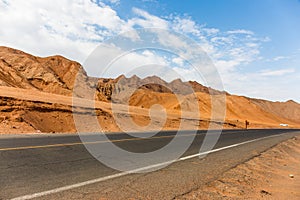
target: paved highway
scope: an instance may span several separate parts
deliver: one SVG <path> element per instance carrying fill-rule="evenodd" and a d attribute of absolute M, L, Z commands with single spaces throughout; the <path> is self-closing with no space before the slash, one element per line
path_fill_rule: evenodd
<path fill-rule="evenodd" d="M 20 135 L 8 136 L 0 136 L 0 199 L 31 199 L 35 197 L 42 199 L 98 199 L 102 197 L 111 199 L 138 198 L 146 198 L 155 199 L 159 198 L 170 199 L 177 195 L 182 194 L 212 179 L 225 171 L 282 141 L 292 137 L 298 134 L 297 130 L 275 129 L 271 130 L 224 130 L 210 155 L 202 159 L 198 159 L 198 154 L 205 135 L 205 131 L 198 131 L 191 145 L 181 157 L 183 159 L 171 165 L 158 171 L 145 174 L 131 174 L 112 169 L 101 163 L 90 154 L 82 143 L 78 135 L 54 135 L 24 136 Z M 135 133 L 134 137 L 126 134 L 118 133 L 108 135 L 109 139 L 121 148 L 132 152 L 141 153 L 150 152 L 160 149 L 171 142 L 177 132 L 171 131 L 163 131 L 150 138 L 138 138 L 150 133 Z M 93 135 L 86 135 L 85 141 L 94 145 L 105 145 L 104 138 L 98 137 L 96 142 Z M 191 131 L 185 131 L 181 133 L 183 140 L 191 136 Z M 161 163 L 168 161 L 168 156 L 164 155 L 157 160 Z M 175 177 L 182 177 L 178 181 Z"/>

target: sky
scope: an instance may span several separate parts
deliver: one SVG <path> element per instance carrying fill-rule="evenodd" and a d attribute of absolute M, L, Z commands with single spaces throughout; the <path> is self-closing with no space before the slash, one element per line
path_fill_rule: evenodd
<path fill-rule="evenodd" d="M 135 34 L 137 29 L 146 28 L 157 28 L 176 32 L 196 42 L 209 57 L 220 75 L 224 89 L 230 93 L 275 101 L 286 101 L 292 99 L 300 103 L 300 91 L 299 87 L 300 73 L 300 0 L 200 0 L 179 1 L 163 0 L 55 0 L 49 1 L 27 0 L 0 0 L 0 45 L 19 49 L 37 56 L 61 55 L 79 62 L 84 65 L 89 55 L 101 44 L 123 33 L 131 32 L 130 40 L 136 40 Z M 119 70 L 114 70 L 108 75 L 115 77 L 128 70 L 129 60 L 131 65 L 139 65 L 142 59 L 149 65 L 157 63 L 163 65 L 169 65 L 185 80 L 203 81 L 194 76 L 194 71 L 184 67 L 184 62 L 180 57 L 168 56 L 161 52 L 152 52 L 148 50 L 132 52 L 123 63 L 123 68 Z M 88 66 L 84 66 L 90 76 L 97 76 L 96 70 Z"/>

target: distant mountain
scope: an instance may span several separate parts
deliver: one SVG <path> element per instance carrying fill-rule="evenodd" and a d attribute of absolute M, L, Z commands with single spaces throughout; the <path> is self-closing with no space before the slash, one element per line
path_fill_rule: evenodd
<path fill-rule="evenodd" d="M 245 119 L 251 121 L 254 127 L 279 127 L 280 123 L 292 124 L 293 127 L 300 127 L 300 104 L 291 100 L 286 102 L 274 102 L 233 95 L 207 87 L 195 81 L 184 82 L 179 79 L 167 82 L 156 76 L 141 78 L 137 76 L 127 77 L 121 75 L 116 78 L 99 78 L 89 77 L 82 66 L 77 62 L 69 60 L 61 56 L 52 56 L 43 58 L 34 56 L 18 50 L 6 47 L 0 47 L 0 88 L 4 89 L 7 88 L 24 89 L 29 91 L 46 92 L 44 94 L 62 95 L 68 98 L 72 96 L 76 77 L 78 76 L 76 83 L 80 90 L 75 90 L 75 97 L 94 98 L 99 101 L 117 103 L 121 104 L 128 103 L 132 106 L 143 108 L 149 108 L 155 104 L 160 104 L 175 113 L 181 109 L 185 109 L 192 112 L 200 106 L 201 117 L 209 120 L 211 113 L 211 95 L 225 94 L 227 99 L 226 105 L 227 109 L 226 118 L 228 127 L 234 128 L 243 127 Z M 22 100 L 15 101 L 2 96 L 0 107 L 7 114 L 0 119 L 0 131 L 2 121 L 7 121 L 6 119 L 18 120 L 13 123 L 19 123 L 26 118 L 29 127 L 45 127 L 46 122 L 42 119 L 51 115 L 53 119 L 50 123 L 56 123 L 55 119 L 61 117 L 62 123 L 57 123 L 55 127 L 51 126 L 51 128 L 42 131 L 74 131 L 75 127 L 68 128 L 64 127 L 67 117 L 71 120 L 70 109 L 63 113 L 62 109 L 55 110 L 55 106 L 53 105 L 41 114 L 42 110 L 49 105 L 45 105 L 33 111 L 34 103 L 22 104 Z M 110 114 L 103 114 L 101 120 L 110 120 L 108 123 L 112 124 Z M 199 105 L 197 107 L 190 102 L 196 98 Z M 31 108 L 21 107 L 28 104 Z M 14 101 L 19 106 L 12 106 Z M 176 94 L 180 97 L 178 100 L 174 94 Z M 31 113 L 35 113 L 34 117 Z M 57 112 L 55 116 L 53 114 Z"/>
<path fill-rule="evenodd" d="M 260 107 L 265 111 L 284 118 L 288 119 L 297 123 L 300 123 L 300 104 L 292 100 L 291 100 L 284 102 L 273 102 L 265 100 L 255 99 L 250 99 L 252 103 Z"/>
<path fill-rule="evenodd" d="M 120 89 L 127 87 L 137 88 L 163 93 L 172 93 L 172 92 L 185 95 L 194 92 L 204 92 L 214 94 L 223 93 L 209 88 L 208 88 L 194 81 L 186 82 L 182 82 L 179 78 L 169 83 L 156 76 L 147 77 L 143 79 L 135 76 L 128 78 L 122 75 L 115 79 L 96 78 L 88 77 L 83 67 L 77 62 L 69 60 L 61 56 L 52 56 L 44 58 L 34 56 L 16 49 L 5 47 L 0 47 L 0 86 L 5 86 L 28 89 L 35 89 L 41 91 L 58 94 L 71 96 L 74 86 L 76 75 L 79 75 L 78 81 L 80 85 L 86 87 L 78 91 L 97 90 L 96 96 L 98 100 L 106 101 L 110 101 L 116 83 Z M 84 96 L 81 94 L 76 94 L 79 96 Z"/>
<path fill-rule="evenodd" d="M 112 94 L 114 93 L 120 96 L 124 96 L 125 94 L 121 92 L 123 91 L 127 92 L 131 91 L 127 89 L 131 88 L 132 90 L 141 89 L 147 91 L 162 93 L 172 93 L 176 94 L 185 95 L 191 94 L 195 92 L 201 92 L 213 95 L 222 94 L 228 94 L 227 92 L 215 90 L 211 88 L 204 86 L 197 82 L 193 81 L 184 82 L 180 79 L 177 79 L 170 82 L 169 83 L 156 76 L 150 76 L 142 79 L 135 75 L 128 78 L 122 75 L 115 79 L 106 79 L 100 78 L 97 86 L 98 94 L 104 94 L 107 100 L 114 100 L 120 103 L 125 101 L 120 99 L 120 97 L 114 96 L 112 99 Z M 97 98 L 100 100 L 102 98 Z"/>

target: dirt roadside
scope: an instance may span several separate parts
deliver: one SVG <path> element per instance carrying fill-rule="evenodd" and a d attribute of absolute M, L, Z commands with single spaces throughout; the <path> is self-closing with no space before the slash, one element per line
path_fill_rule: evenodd
<path fill-rule="evenodd" d="M 217 180 L 207 184 L 200 188 L 177 198 L 178 199 L 199 199 L 203 200 L 220 199 L 273 199 L 277 200 L 288 199 L 293 200 L 300 199 L 300 138 L 299 136 L 281 143 L 277 145 L 273 148 L 252 159 L 245 163 L 241 164 L 234 168 L 228 171 L 221 177 Z"/>

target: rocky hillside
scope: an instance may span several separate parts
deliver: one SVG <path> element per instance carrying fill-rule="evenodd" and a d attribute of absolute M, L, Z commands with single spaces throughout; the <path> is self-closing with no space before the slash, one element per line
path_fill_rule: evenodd
<path fill-rule="evenodd" d="M 0 86 L 6 86 L 27 89 L 32 89 L 57 94 L 71 96 L 74 87 L 76 75 L 78 78 L 78 85 L 85 87 L 80 90 L 76 90 L 78 96 L 85 96 L 79 92 L 92 91 L 96 91 L 96 96 L 97 100 L 106 101 L 110 101 L 114 89 L 123 90 L 128 88 L 139 88 L 156 92 L 165 93 L 172 93 L 189 94 L 193 92 L 203 92 L 215 94 L 220 92 L 204 86 L 194 81 L 192 82 L 183 82 L 179 79 L 173 81 L 168 83 L 156 76 L 148 77 L 144 79 L 134 76 L 127 78 L 122 75 L 115 79 L 96 78 L 88 77 L 82 66 L 78 63 L 67 59 L 61 56 L 52 56 L 44 58 L 34 56 L 16 49 L 5 47 L 0 47 Z"/>
<path fill-rule="evenodd" d="M 1 112 L 0 123 L 0 132 L 5 131 L 9 127 L 13 127 L 17 133 L 19 131 L 15 123 L 26 124 L 25 132 L 35 130 L 41 130 L 45 132 L 74 132 L 76 128 L 72 125 L 67 128 L 66 124 L 72 124 L 72 114 L 70 105 L 64 107 L 64 103 L 54 104 L 48 102 L 46 97 L 43 103 L 39 102 L 35 103 L 33 98 L 28 102 L 25 96 L 30 93 L 23 91 L 43 92 L 40 94 L 49 96 L 58 95 L 64 96 L 69 98 L 73 95 L 73 91 L 76 77 L 77 77 L 76 83 L 79 90 L 76 90 L 74 95 L 77 97 L 92 98 L 102 102 L 110 102 L 122 104 L 129 102 L 130 106 L 148 109 L 155 104 L 160 104 L 166 109 L 176 113 L 184 106 L 184 109 L 191 111 L 199 107 L 191 104 L 191 99 L 196 98 L 199 105 L 202 119 L 198 119 L 207 126 L 211 113 L 211 100 L 210 95 L 226 94 L 227 100 L 226 104 L 227 110 L 226 118 L 227 128 L 243 127 L 244 120 L 249 120 L 254 124 L 253 128 L 258 127 L 280 127 L 279 123 L 285 123 L 299 128 L 300 120 L 300 104 L 293 101 L 281 102 L 274 102 L 233 95 L 206 87 L 194 81 L 184 82 L 178 79 L 171 82 L 167 82 L 156 76 L 147 77 L 143 79 L 136 76 L 128 77 L 122 75 L 115 79 L 109 78 L 97 78 L 89 77 L 82 66 L 78 63 L 67 59 L 61 56 L 52 56 L 44 58 L 34 56 L 21 51 L 5 47 L 0 47 L 0 90 L 7 90 L 10 88 L 18 92 L 21 88 L 22 94 L 18 94 L 15 99 L 7 98 L 5 91 L 0 91 L 1 95 L 0 108 Z M 113 123 L 113 117 L 109 113 L 105 115 L 99 115 L 100 122 L 105 124 L 107 131 L 112 130 L 118 130 L 117 126 L 108 126 Z M 172 125 L 177 123 L 170 121 L 166 128 L 177 127 Z M 143 122 L 144 117 L 140 117 L 138 121 Z M 47 126 L 48 122 L 56 125 L 54 126 Z M 178 100 L 174 94 L 180 97 Z M 45 120 L 51 118 L 50 121 Z"/>
<path fill-rule="evenodd" d="M 257 99 L 250 99 L 251 103 L 252 103 L 258 106 L 265 111 L 273 114 L 274 115 L 289 119 L 297 123 L 300 123 L 300 104 L 292 100 L 290 100 L 286 102 L 273 102 L 265 100 Z"/>
<path fill-rule="evenodd" d="M 80 81 L 84 83 L 90 87 L 94 86 L 87 83 L 92 82 L 85 72 L 83 68 L 79 63 L 72 61 L 60 56 L 53 56 L 44 58 L 36 57 L 18 50 L 13 49 L 5 47 L 0 47 L 0 85 L 5 86 L 28 89 L 34 89 L 42 91 L 56 94 L 67 95 L 71 95 L 73 88 L 76 75 L 80 74 L 79 82 Z"/>

